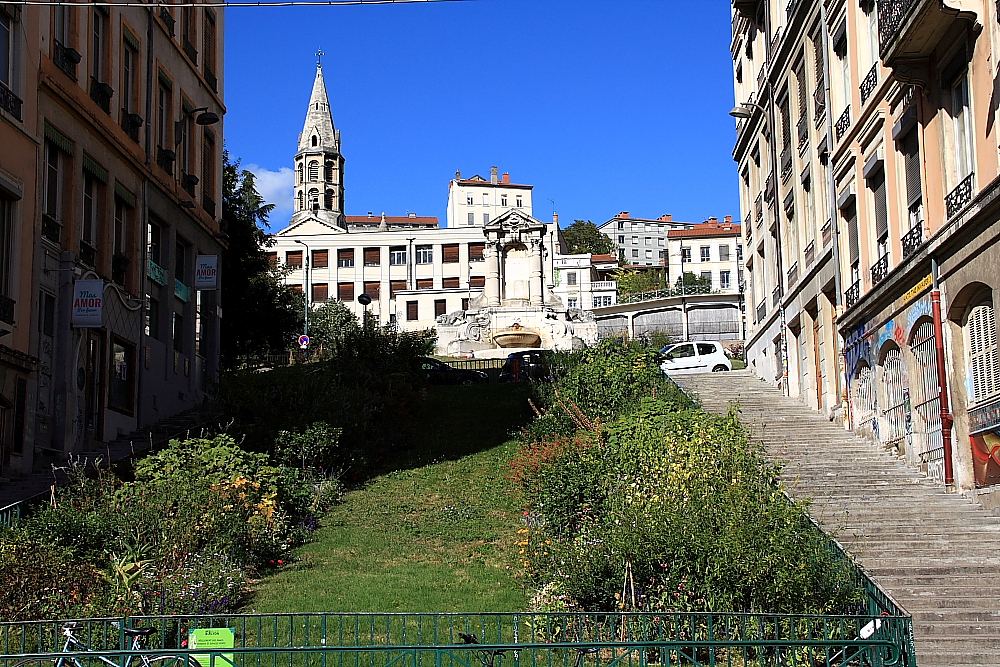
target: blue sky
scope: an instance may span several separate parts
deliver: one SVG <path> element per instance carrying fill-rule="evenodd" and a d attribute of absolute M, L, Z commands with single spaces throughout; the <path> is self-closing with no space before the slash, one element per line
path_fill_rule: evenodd
<path fill-rule="evenodd" d="M 456 172 L 488 176 L 492 164 L 510 173 L 513 182 L 534 184 L 534 216 L 549 221 L 554 199 L 563 227 L 577 218 L 603 222 L 622 210 L 650 219 L 669 212 L 675 220 L 700 221 L 712 216 L 739 215 L 736 167 L 730 155 L 734 138 L 732 68 L 729 50 L 731 24 L 729 3 L 721 0 L 476 0 L 460 2 L 328 7 L 241 8 L 226 10 L 226 141 L 230 152 L 258 174 L 262 193 L 279 206 L 272 218 L 272 231 L 285 227 L 291 208 L 291 166 L 315 71 L 315 51 L 321 47 L 334 122 L 342 134 L 346 212 L 437 215 L 444 225 L 448 182 Z"/>

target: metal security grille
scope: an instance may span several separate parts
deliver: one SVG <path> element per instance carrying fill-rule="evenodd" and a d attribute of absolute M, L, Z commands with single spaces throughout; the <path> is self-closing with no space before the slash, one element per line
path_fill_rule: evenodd
<path fill-rule="evenodd" d="M 969 339 L 970 367 L 973 384 L 973 403 L 982 403 L 1000 392 L 1000 386 L 998 354 L 994 312 L 992 305 L 984 304 L 976 307 L 971 312 L 967 327 Z"/>
<path fill-rule="evenodd" d="M 858 370 L 854 386 L 854 402 L 856 430 L 860 433 L 869 434 L 878 439 L 878 406 L 877 393 L 875 385 L 875 371 L 867 365 Z"/>
<path fill-rule="evenodd" d="M 913 355 L 915 376 L 910 384 L 913 408 L 913 444 L 920 463 L 926 466 L 927 473 L 931 478 L 944 482 L 943 447 L 940 414 L 940 399 L 936 349 L 933 322 L 927 321 L 919 326 L 911 344 L 911 350 Z"/>
<path fill-rule="evenodd" d="M 887 446 L 894 447 L 901 453 L 906 450 L 905 441 L 907 434 L 909 418 L 909 401 L 908 382 L 905 364 L 899 349 L 895 348 L 887 352 L 882 364 L 882 383 L 885 409 L 884 414 L 884 429 L 881 441 Z"/>

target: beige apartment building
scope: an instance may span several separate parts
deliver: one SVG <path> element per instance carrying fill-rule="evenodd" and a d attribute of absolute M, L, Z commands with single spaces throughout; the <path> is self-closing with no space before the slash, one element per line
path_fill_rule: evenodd
<path fill-rule="evenodd" d="M 1000 297 L 1000 202 L 994 83 L 999 55 L 997 4 L 972 0 L 795 1 L 780 5 L 763 1 L 733 0 L 733 51 L 738 123 L 734 156 L 739 166 L 751 327 L 747 347 L 749 364 L 764 379 L 891 449 L 928 475 L 961 490 L 990 487 L 1000 479 L 1000 380 L 994 300 Z"/>
<path fill-rule="evenodd" d="M 0 8 L 0 70 L 0 140 L 1 210 L 8 230 L 2 249 L 13 305 L 0 302 L 0 319 L 13 325 L 12 348 L 0 349 L 0 362 L 12 360 L 11 395 L 0 402 L 10 414 L 11 430 L 4 433 L 6 473 L 19 474 L 71 452 L 94 451 L 103 443 L 200 403 L 217 368 L 220 307 L 217 288 L 196 284 L 196 267 L 221 251 L 222 56 L 223 14 L 211 8 L 118 7 L 97 5 Z M 89 294 L 98 308 L 85 322 L 79 310 L 83 294 Z"/>

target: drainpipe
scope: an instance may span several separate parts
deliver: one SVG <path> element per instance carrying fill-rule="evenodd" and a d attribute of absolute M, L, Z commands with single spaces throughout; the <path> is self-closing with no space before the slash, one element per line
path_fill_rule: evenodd
<path fill-rule="evenodd" d="M 944 356 L 943 333 L 943 325 L 938 277 L 939 268 L 936 260 L 932 257 L 932 290 L 931 294 L 933 323 L 935 338 L 936 362 L 939 385 L 939 399 L 942 434 L 945 485 L 950 487 L 954 485 L 952 446 L 951 439 L 953 417 L 950 412 L 949 401 L 949 395 L 947 390 L 946 371 Z"/>
<path fill-rule="evenodd" d="M 834 136 L 831 84 L 829 36 L 827 26 L 826 4 L 822 2 L 820 20 L 824 61 L 824 97 L 826 109 L 826 128 L 829 152 L 827 158 L 826 170 L 827 190 L 833 248 L 834 278 L 834 304 L 835 320 L 833 330 L 838 370 L 834 375 L 835 379 L 834 395 L 840 398 L 843 412 L 845 430 L 850 428 L 850 406 L 848 398 L 848 386 L 846 358 L 842 339 L 837 326 L 844 312 L 839 235 L 839 217 L 832 157 Z M 816 387 L 820 393 L 822 388 Z"/>

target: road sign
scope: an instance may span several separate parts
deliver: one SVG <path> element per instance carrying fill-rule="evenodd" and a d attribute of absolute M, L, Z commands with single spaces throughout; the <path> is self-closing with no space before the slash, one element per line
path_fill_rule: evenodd
<path fill-rule="evenodd" d="M 300 346 L 304 348 L 308 346 L 310 342 L 310 338 L 306 335 L 301 335 L 298 339 Z"/>

